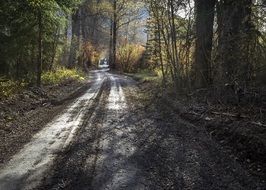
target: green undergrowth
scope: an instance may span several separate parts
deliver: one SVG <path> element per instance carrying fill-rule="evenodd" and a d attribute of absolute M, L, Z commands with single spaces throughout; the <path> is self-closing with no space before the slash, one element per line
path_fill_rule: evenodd
<path fill-rule="evenodd" d="M 54 71 L 44 72 L 42 75 L 42 84 L 45 85 L 54 85 L 59 84 L 67 80 L 81 81 L 85 80 L 85 74 L 82 72 L 76 69 L 69 69 L 61 68 Z M 4 80 L 0 80 L 0 100 L 3 99 L 10 97 L 21 92 L 27 87 L 29 86 L 30 82 L 22 81 L 17 81 L 10 79 L 6 79 Z"/>
<path fill-rule="evenodd" d="M 42 78 L 43 84 L 48 85 L 58 84 L 66 80 L 72 80 L 81 81 L 85 80 L 85 74 L 82 72 L 76 69 L 68 69 L 62 68 L 55 71 L 53 71 L 45 72 L 42 76 Z"/>
<path fill-rule="evenodd" d="M 127 74 L 130 76 L 134 78 L 134 79 L 142 82 L 147 81 L 155 82 L 159 81 L 161 77 L 160 78 L 160 74 L 155 71 L 145 70 L 140 70 L 139 72 L 135 73 L 131 74 L 133 73 Z"/>
<path fill-rule="evenodd" d="M 12 80 L 7 80 L 3 81 L 0 81 L 0 99 L 10 97 L 10 96 L 18 93 L 24 89 L 27 85 L 27 83 L 25 82 L 19 82 Z"/>

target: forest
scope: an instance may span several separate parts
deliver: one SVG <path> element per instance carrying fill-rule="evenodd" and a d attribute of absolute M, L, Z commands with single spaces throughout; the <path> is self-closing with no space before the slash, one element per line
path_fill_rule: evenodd
<path fill-rule="evenodd" d="M 144 69 L 155 71 L 162 79 L 162 85 L 189 90 L 208 87 L 222 90 L 229 86 L 244 93 L 250 88 L 265 86 L 265 1 L 234 1 L 226 0 L 194 1 L 190 0 L 168 1 L 163 2 L 157 1 L 91 1 L 71 0 L 45 1 L 30 0 L 26 1 L 7 1 L 1 2 L 1 76 L 2 80 L 27 81 L 40 87 L 42 73 L 55 70 L 59 67 L 74 68 L 79 68 L 86 71 L 91 65 L 97 65 L 102 55 L 108 57 L 111 67 L 126 72 L 137 72 Z"/>
<path fill-rule="evenodd" d="M 266 35 L 266 0 L 81 0 L 0 0 L 0 144 L 0 189 L 22 189 L 10 181 L 18 179 L 7 179 L 11 170 L 6 163 L 20 167 L 19 160 L 23 155 L 16 154 L 28 143 L 35 143 L 32 139 L 34 134 L 49 135 L 49 126 L 58 131 L 64 125 L 69 136 L 64 143 L 59 137 L 57 149 L 68 147 L 54 162 L 54 169 L 49 180 L 43 181 L 40 189 L 72 189 L 79 184 L 81 189 L 88 187 L 92 189 L 125 189 L 126 177 L 118 183 L 117 168 L 131 172 L 130 168 L 125 168 L 119 160 L 124 160 L 131 168 L 131 162 L 125 158 L 131 157 L 130 153 L 116 159 L 114 153 L 105 152 L 106 140 L 99 140 L 102 134 L 110 135 L 114 142 L 107 145 L 112 150 L 136 149 L 146 143 L 149 150 L 140 149 L 132 159 L 135 164 L 143 161 L 141 155 L 151 162 L 141 165 L 141 175 L 146 175 L 142 168 L 152 171 L 147 176 L 148 189 L 201 189 L 205 184 L 207 189 L 213 189 L 217 184 L 222 189 L 262 189 L 266 182 Z M 136 136 L 141 136 L 136 145 L 123 140 L 116 132 L 106 132 L 105 126 L 114 127 L 120 126 L 120 121 L 126 127 L 134 124 L 133 129 Z M 177 156 L 172 158 L 176 144 L 184 157 L 183 164 L 187 168 L 173 174 L 169 168 L 175 168 L 166 159 L 178 160 Z M 103 176 L 115 179 L 112 185 L 105 183 L 101 185 L 101 175 L 94 178 L 96 170 L 91 172 L 90 168 L 98 168 Z M 199 170 L 206 171 L 208 167 L 213 169 L 213 174 L 208 170 L 206 176 L 196 172 L 197 165 L 189 166 L 189 162 L 202 164 Z M 90 163 L 84 168 L 86 158 L 93 159 L 89 152 L 97 152 L 94 165 Z M 97 158 L 111 165 L 110 174 L 106 173 Z M 134 189 L 145 189 L 138 180 L 133 178 Z M 127 129 L 123 129 L 127 139 L 135 138 Z M 100 68 L 104 59 L 108 65 L 108 70 Z M 116 148 L 116 141 L 121 141 L 124 147 Z M 38 141 L 40 147 L 48 147 L 54 140 L 43 145 Z M 217 162 L 225 157 L 225 167 Z M 237 180 L 233 185 L 227 182 L 228 178 Z M 86 127 L 78 126 L 90 126 L 93 135 L 86 131 Z M 234 174 L 222 169 L 231 167 Z M 206 179 L 214 175 L 213 184 Z M 220 184 L 217 175 L 221 178 L 226 187 Z M 31 154 L 30 149 L 25 149 L 25 155 Z M 81 139 L 94 139 L 85 143 Z M 181 152 L 180 142 L 186 151 Z M 61 163 L 66 163 L 63 169 L 59 167 Z M 175 175 L 183 176 L 181 182 Z M 194 151 L 202 152 L 193 157 Z M 34 155 L 28 160 L 36 161 Z M 41 155 L 50 155 L 49 150 Z M 210 148 L 203 148 L 207 144 L 211 144 Z M 63 129 L 57 134 L 65 134 Z M 40 170 L 33 167 L 30 171 Z M 164 131 L 167 125 L 170 131 Z M 189 143 L 186 137 L 193 140 Z M 208 163 L 202 162 L 205 157 Z M 95 150 L 87 149 L 94 146 Z M 88 148 L 86 143 L 92 143 Z M 19 176 L 24 180 L 24 174 Z M 228 157 L 219 154 L 225 153 Z M 42 132 L 46 127 L 48 131 Z M 90 182 L 85 182 L 88 177 Z"/>

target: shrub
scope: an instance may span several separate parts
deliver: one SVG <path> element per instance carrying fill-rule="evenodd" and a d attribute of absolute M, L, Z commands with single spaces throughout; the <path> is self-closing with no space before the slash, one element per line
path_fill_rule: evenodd
<path fill-rule="evenodd" d="M 18 82 L 11 80 L 6 80 L 4 81 L 0 81 L 0 99 L 2 98 L 6 98 L 11 96 L 19 92 L 25 88 L 26 84 L 27 83 L 22 82 Z"/>
<path fill-rule="evenodd" d="M 57 84 L 69 79 L 72 80 L 76 80 L 80 81 L 84 80 L 84 74 L 75 69 L 69 70 L 71 69 L 64 69 L 62 68 L 55 71 L 51 71 L 43 73 L 42 76 L 42 81 L 44 85 Z M 30 84 L 24 81 L 18 81 L 5 79 L 0 79 L 0 99 L 3 99 L 9 97 L 18 93 L 24 90 L 27 85 L 29 85 Z"/>
<path fill-rule="evenodd" d="M 132 72 L 136 72 L 140 66 L 141 62 L 145 49 L 145 48 L 139 45 L 127 44 L 120 47 L 117 52 L 117 60 L 119 67 L 122 71 L 130 73 Z"/>
<path fill-rule="evenodd" d="M 80 72 L 76 69 L 66 69 L 62 68 L 55 71 L 52 71 L 46 72 L 42 74 L 42 78 L 43 84 L 55 84 L 60 83 L 65 80 L 69 79 L 81 81 L 84 80 L 84 74 Z"/>

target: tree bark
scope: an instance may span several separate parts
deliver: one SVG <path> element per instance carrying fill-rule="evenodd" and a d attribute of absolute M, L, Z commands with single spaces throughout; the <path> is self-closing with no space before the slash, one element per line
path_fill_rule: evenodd
<path fill-rule="evenodd" d="M 110 68 L 113 63 L 113 58 L 112 54 L 113 48 L 112 49 L 113 45 L 113 22 L 111 18 L 110 25 L 110 34 L 109 49 L 109 62 Z"/>
<path fill-rule="evenodd" d="M 219 35 L 219 42 L 218 49 L 220 69 L 221 74 L 220 77 L 220 81 L 231 84 L 237 81 L 243 81 L 247 80 L 246 67 L 248 65 L 249 55 L 250 54 L 248 46 L 249 46 L 251 21 L 250 22 L 252 0 L 244 0 L 246 1 L 238 0 L 224 0 L 220 2 L 220 10 L 218 15 Z"/>
<path fill-rule="evenodd" d="M 117 0 L 114 0 L 113 3 L 113 19 L 112 30 L 113 28 L 112 35 L 112 56 L 111 69 L 115 69 L 116 67 L 116 53 L 117 37 Z"/>
<path fill-rule="evenodd" d="M 195 0 L 196 14 L 196 39 L 195 62 L 195 68 L 196 70 L 195 75 L 196 73 L 195 81 L 196 79 L 195 85 L 198 87 L 206 87 L 212 84 L 212 53 L 213 31 L 214 18 L 215 6 L 215 0 Z"/>
<path fill-rule="evenodd" d="M 72 35 L 71 40 L 70 53 L 68 63 L 68 68 L 74 68 L 76 65 L 77 57 L 77 53 L 79 49 L 80 28 L 79 15 L 79 10 L 77 10 L 72 16 Z"/>
<path fill-rule="evenodd" d="M 42 66 L 42 14 L 40 9 L 38 12 L 38 53 L 37 70 L 37 79 L 36 83 L 37 87 L 40 87 L 41 86 L 41 82 Z"/>
<path fill-rule="evenodd" d="M 161 69 L 162 75 L 162 86 L 165 87 L 166 85 L 165 72 L 163 60 L 162 50 L 161 37 L 161 27 L 159 22 L 157 19 L 157 25 L 158 35 L 158 39 L 159 57 Z"/>

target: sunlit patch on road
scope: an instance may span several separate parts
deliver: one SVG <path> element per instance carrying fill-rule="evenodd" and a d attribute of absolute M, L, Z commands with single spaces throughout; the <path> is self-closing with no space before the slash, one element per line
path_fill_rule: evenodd
<path fill-rule="evenodd" d="M 129 114 L 127 104 L 123 90 L 121 86 L 122 78 L 118 76 L 114 75 L 109 75 L 111 87 L 106 108 L 106 118 L 103 124 L 102 129 L 102 135 L 100 145 L 101 152 L 98 157 L 98 161 L 96 164 L 96 172 L 93 184 L 93 189 L 127 189 L 133 184 L 140 184 L 136 175 L 139 169 L 128 159 L 135 153 L 136 148 L 133 144 L 133 139 L 136 139 L 135 135 L 131 133 L 132 129 L 132 126 L 128 126 L 124 116 Z"/>

